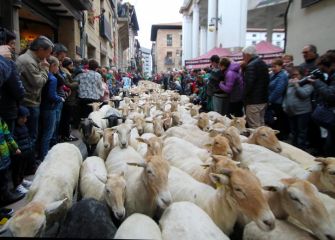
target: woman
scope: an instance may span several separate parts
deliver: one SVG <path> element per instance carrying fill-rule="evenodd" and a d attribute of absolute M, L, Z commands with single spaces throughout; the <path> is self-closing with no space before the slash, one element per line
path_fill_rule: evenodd
<path fill-rule="evenodd" d="M 57 79 L 54 74 L 56 74 L 59 70 L 59 60 L 53 56 L 49 56 L 48 63 L 50 64 L 47 83 L 45 85 L 42 90 L 42 97 L 40 109 L 41 109 L 42 123 L 42 133 L 40 154 L 40 158 L 42 162 L 47 153 L 50 147 L 50 143 L 56 127 L 56 108 L 59 103 L 66 101 L 61 97 L 57 93 Z"/>
<path fill-rule="evenodd" d="M 299 81 L 302 77 L 304 73 L 303 69 L 299 67 L 293 67 L 290 73 L 290 78 L 284 99 L 283 104 L 283 108 L 284 112 L 288 115 L 290 125 L 291 133 L 293 137 L 292 144 L 297 147 L 305 151 L 307 147 L 307 137 L 308 127 L 310 119 L 310 115 L 312 111 L 311 97 L 314 87 L 310 84 L 306 84 L 303 86 L 299 86 Z"/>
<path fill-rule="evenodd" d="M 232 62 L 227 58 L 222 58 L 220 61 L 220 68 L 223 73 L 224 77 L 224 80 L 220 82 L 219 86 L 221 90 L 222 90 L 226 93 L 229 94 L 228 111 L 227 113 L 236 117 L 242 117 L 243 115 L 243 104 L 242 100 L 243 86 L 243 81 L 242 77 L 240 73 L 240 65 L 237 63 Z"/>
<path fill-rule="evenodd" d="M 268 100 L 268 108 L 267 113 L 272 112 L 274 116 L 273 117 L 272 121 L 268 121 L 267 124 L 274 129 L 279 130 L 278 138 L 281 140 L 287 139 L 289 131 L 288 124 L 288 120 L 286 114 L 283 112 L 282 105 L 288 83 L 288 76 L 287 72 L 283 68 L 283 61 L 280 59 L 276 59 L 272 61 L 272 73 L 270 76 L 270 80 L 268 88 L 269 95 Z"/>

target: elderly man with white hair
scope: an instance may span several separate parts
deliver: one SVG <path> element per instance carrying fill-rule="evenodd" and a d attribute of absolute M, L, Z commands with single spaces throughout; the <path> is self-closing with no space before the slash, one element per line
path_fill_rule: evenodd
<path fill-rule="evenodd" d="M 257 55 L 256 48 L 253 46 L 249 46 L 242 49 L 243 56 L 243 60 L 246 65 L 244 72 L 244 82 L 245 86 L 244 91 L 244 101 L 246 113 L 246 117 L 247 121 L 249 127 L 254 128 L 264 125 L 264 117 L 268 99 L 268 93 L 269 75 L 268 68 L 265 62 Z"/>

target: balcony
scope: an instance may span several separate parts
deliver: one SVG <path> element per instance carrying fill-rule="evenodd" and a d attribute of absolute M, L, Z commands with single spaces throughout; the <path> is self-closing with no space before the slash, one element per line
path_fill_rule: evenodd
<path fill-rule="evenodd" d="M 170 58 L 165 58 L 164 63 L 166 65 L 174 65 L 174 61 Z"/>

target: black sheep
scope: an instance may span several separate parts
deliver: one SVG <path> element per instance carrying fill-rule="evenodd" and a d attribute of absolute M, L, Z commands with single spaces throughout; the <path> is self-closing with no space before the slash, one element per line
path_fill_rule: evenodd
<path fill-rule="evenodd" d="M 74 204 L 68 212 L 65 220 L 62 224 L 59 232 L 57 237 L 62 238 L 79 238 L 112 239 L 114 236 L 117 230 L 113 223 L 108 207 L 103 203 L 91 198 L 87 198 L 80 201 Z"/>

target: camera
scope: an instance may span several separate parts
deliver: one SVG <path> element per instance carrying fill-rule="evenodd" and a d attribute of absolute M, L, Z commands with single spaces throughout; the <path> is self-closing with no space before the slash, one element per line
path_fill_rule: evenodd
<path fill-rule="evenodd" d="M 311 82 L 308 81 L 308 79 L 318 79 L 322 81 L 326 81 L 327 77 L 327 75 L 323 73 L 320 69 L 316 69 L 312 71 L 309 76 L 307 76 L 298 81 L 298 84 L 301 86 L 303 86 Z"/>

